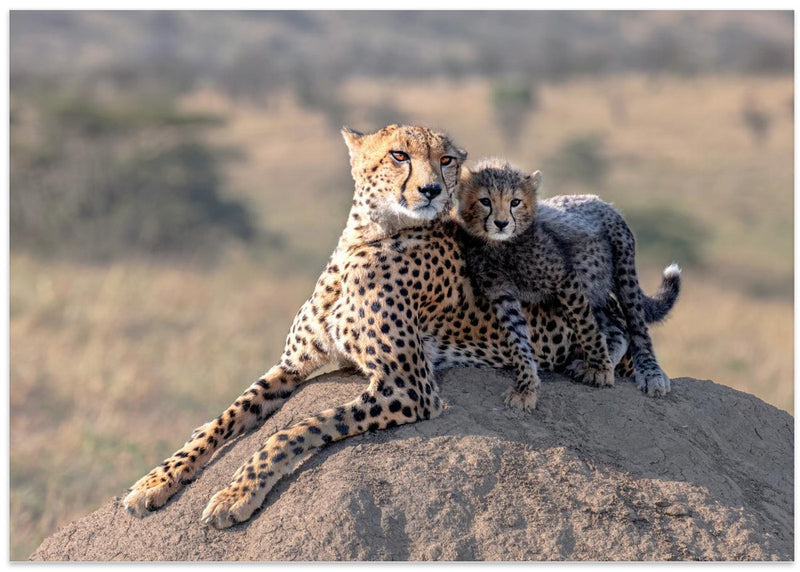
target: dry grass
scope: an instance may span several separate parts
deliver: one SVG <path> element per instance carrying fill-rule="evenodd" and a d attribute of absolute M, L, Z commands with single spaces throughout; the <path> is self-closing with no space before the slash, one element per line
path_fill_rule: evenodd
<path fill-rule="evenodd" d="M 783 409 L 793 412 L 794 389 L 793 382 L 793 315 L 791 302 L 776 300 L 756 300 L 735 291 L 722 288 L 712 283 L 687 274 L 682 297 L 670 319 L 664 324 L 652 329 L 654 344 L 663 367 L 673 377 L 688 376 L 700 379 L 709 379 L 755 395 Z"/>
<path fill-rule="evenodd" d="M 236 252 L 212 273 L 194 268 L 155 267 L 144 263 L 77 268 L 69 264 L 43 264 L 26 256 L 15 256 L 11 265 L 11 387 L 12 497 L 14 557 L 25 557 L 46 534 L 132 483 L 143 469 L 168 455 L 197 425 L 213 417 L 279 357 L 292 314 L 310 292 L 314 279 L 285 276 L 275 281 L 275 268 L 262 267 Z"/>
<path fill-rule="evenodd" d="M 225 112 L 231 121 L 215 135 L 220 142 L 239 145 L 247 154 L 231 171 L 232 191 L 251 200 L 263 226 L 285 236 L 285 250 L 231 250 L 217 267 L 187 267 L 135 261 L 96 267 L 41 260 L 15 252 L 11 261 L 11 516 L 12 559 L 24 559 L 48 533 L 122 491 L 183 441 L 194 427 L 215 415 L 279 356 L 292 315 L 309 292 L 343 225 L 351 196 L 345 147 L 321 114 L 302 110 L 288 96 L 261 108 L 233 103 L 212 93 L 197 93 L 184 103 L 188 107 Z M 792 79 L 697 78 L 688 80 L 631 78 L 574 82 L 542 87 L 540 109 L 527 119 L 521 146 L 508 149 L 494 123 L 487 84 L 429 82 L 412 85 L 353 82 L 342 86 L 340 95 L 359 109 L 388 100 L 412 121 L 446 128 L 473 158 L 503 154 L 523 166 L 544 170 L 548 195 L 587 190 L 547 176 L 547 161 L 571 136 L 602 132 L 612 167 L 605 187 L 593 190 L 624 209 L 669 203 L 711 228 L 705 268 L 686 268 L 684 293 L 670 321 L 653 331 L 657 352 L 668 374 L 709 378 L 751 393 L 793 412 L 792 298 L 780 293 L 791 286 L 793 263 L 793 134 L 788 102 L 793 95 Z M 753 97 L 775 117 L 767 144 L 756 146 L 741 123 L 740 110 L 745 97 Z M 653 291 L 665 260 L 640 260 L 645 290 Z M 611 113 L 622 100 L 623 116 Z"/>

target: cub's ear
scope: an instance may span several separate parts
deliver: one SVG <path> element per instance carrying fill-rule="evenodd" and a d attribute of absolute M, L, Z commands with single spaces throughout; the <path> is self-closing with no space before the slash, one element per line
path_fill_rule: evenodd
<path fill-rule="evenodd" d="M 543 178 L 541 173 L 538 169 L 535 172 L 525 178 L 526 185 L 531 192 L 538 192 L 542 185 Z"/>
<path fill-rule="evenodd" d="M 350 157 L 352 158 L 354 154 L 360 147 L 364 134 L 354 130 L 346 126 L 344 126 L 341 131 L 342 135 L 350 153 Z"/>

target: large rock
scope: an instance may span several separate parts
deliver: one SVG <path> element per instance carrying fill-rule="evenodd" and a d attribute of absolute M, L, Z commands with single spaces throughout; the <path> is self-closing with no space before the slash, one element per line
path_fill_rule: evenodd
<path fill-rule="evenodd" d="M 447 407 L 439 418 L 334 443 L 307 462 L 269 494 L 264 508 L 249 521 L 223 532 L 202 525 L 199 518 L 206 502 L 271 433 L 316 412 L 356 396 L 363 389 L 363 380 L 334 372 L 306 385 L 260 430 L 239 440 L 216 457 L 196 481 L 160 510 L 140 520 L 127 514 L 118 498 L 46 539 L 31 558 L 35 560 L 654 560 L 685 559 L 740 560 L 793 560 L 793 417 L 751 396 L 705 380 L 674 379 L 672 392 L 665 399 L 649 399 L 624 380 L 611 389 L 592 389 L 553 375 L 546 378 L 537 410 L 532 415 L 504 409 L 500 396 L 511 380 L 494 371 L 463 369 L 446 372 L 439 383 Z M 176 447 L 185 436 L 175 435 Z"/>

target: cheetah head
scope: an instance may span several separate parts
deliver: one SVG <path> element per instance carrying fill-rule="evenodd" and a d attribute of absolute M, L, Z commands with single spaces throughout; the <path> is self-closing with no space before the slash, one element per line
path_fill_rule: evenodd
<path fill-rule="evenodd" d="M 362 134 L 345 127 L 341 132 L 349 150 L 352 175 L 356 184 L 354 207 L 372 221 L 394 229 L 417 225 L 421 221 L 433 220 L 446 211 L 458 181 L 461 163 L 466 157 L 466 152 L 456 147 L 446 135 L 418 126 L 391 125 L 371 134 Z"/>
<path fill-rule="evenodd" d="M 473 171 L 463 168 L 456 196 L 457 200 L 456 217 L 461 226 L 472 235 L 488 241 L 504 241 L 520 235 L 534 222 L 536 209 L 537 191 L 541 186 L 542 176 L 539 170 L 530 175 L 516 169 L 504 160 L 488 159 L 479 163 Z"/>

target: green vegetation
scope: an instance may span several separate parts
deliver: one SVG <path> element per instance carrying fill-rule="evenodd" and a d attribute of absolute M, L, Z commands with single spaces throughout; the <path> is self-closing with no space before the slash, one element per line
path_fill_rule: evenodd
<path fill-rule="evenodd" d="M 768 136 L 772 122 L 772 118 L 752 99 L 748 99 L 744 104 L 741 113 L 743 122 L 755 143 L 760 145 L 764 143 Z"/>
<path fill-rule="evenodd" d="M 642 260 L 666 261 L 670 260 L 679 261 L 682 266 L 701 266 L 705 260 L 705 245 L 710 237 L 710 232 L 688 213 L 666 206 L 655 206 L 647 208 L 625 209 L 624 216 L 637 238 L 637 256 Z"/>
<path fill-rule="evenodd" d="M 147 87 L 156 84 L 183 90 L 194 81 L 211 82 L 219 90 L 259 99 L 263 94 L 292 86 L 296 73 L 342 81 L 360 77 L 429 79 L 446 73 L 453 77 L 497 77 L 504 74 L 523 74 L 541 81 L 558 81 L 607 73 L 668 73 L 677 74 L 730 73 L 793 74 L 793 12 L 756 13 L 740 11 L 694 13 L 654 11 L 628 12 L 600 11 L 377 11 L 346 11 L 218 12 L 201 16 L 193 12 L 15 12 L 11 14 L 12 74 L 41 70 L 47 73 L 98 71 Z M 84 53 L 94 57 L 75 58 Z"/>
<path fill-rule="evenodd" d="M 225 197 L 224 163 L 236 157 L 228 150 L 215 147 L 200 138 L 204 130 L 224 124 L 222 118 L 214 114 L 179 112 L 172 101 L 125 98 L 108 101 L 89 93 L 27 92 L 14 96 L 15 113 L 29 116 L 28 123 L 13 121 L 11 136 L 11 176 L 10 219 L 12 249 L 24 248 L 52 256 L 69 256 L 96 262 L 126 255 L 192 255 L 213 256 L 227 239 L 250 240 L 256 235 L 256 225 L 244 202 Z"/>
<path fill-rule="evenodd" d="M 559 180 L 580 184 L 590 188 L 603 188 L 610 166 L 610 161 L 604 152 L 604 136 L 596 132 L 572 137 L 563 144 L 556 154 L 549 159 L 548 164 L 550 169 Z"/>
<path fill-rule="evenodd" d="M 153 127 L 161 128 L 180 127 L 203 127 L 223 125 L 224 121 L 222 117 L 208 113 L 192 113 L 180 112 L 175 109 L 173 101 L 163 98 L 155 99 L 141 98 L 110 102 L 104 101 L 90 94 L 68 94 L 52 97 L 41 96 L 40 101 L 49 121 L 65 130 L 72 130 L 81 135 L 94 138 L 109 135 L 130 136 L 136 131 Z"/>
<path fill-rule="evenodd" d="M 538 93 L 535 86 L 529 81 L 518 79 L 505 79 L 494 84 L 491 95 L 494 114 L 506 141 L 511 145 L 516 144 L 525 126 L 529 114 L 535 112 L 539 103 Z"/>

